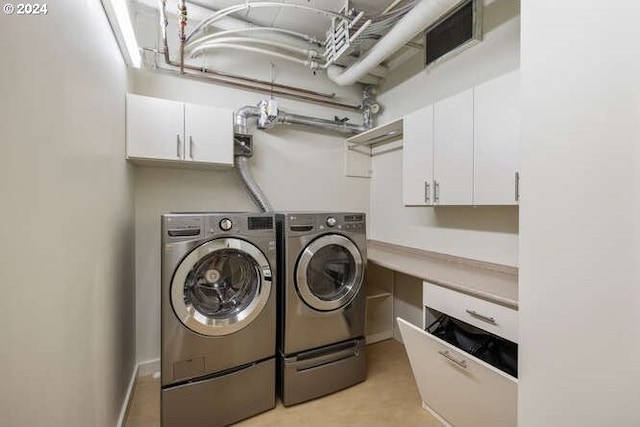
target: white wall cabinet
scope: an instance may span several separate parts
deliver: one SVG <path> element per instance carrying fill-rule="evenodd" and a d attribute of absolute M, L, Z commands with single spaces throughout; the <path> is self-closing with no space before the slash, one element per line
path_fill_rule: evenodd
<path fill-rule="evenodd" d="M 404 117 L 403 124 L 404 143 L 403 148 L 403 177 L 402 182 L 403 204 L 409 206 L 432 206 L 434 202 L 433 178 L 434 120 L 433 105 L 429 105 Z"/>
<path fill-rule="evenodd" d="M 209 165 L 233 165 L 233 111 L 214 107 L 189 104 L 168 100 L 131 94 L 127 94 L 127 132 L 126 155 L 130 160 L 153 161 L 186 165 L 190 164 Z"/>
<path fill-rule="evenodd" d="M 473 106 L 473 88 L 434 103 L 434 196 L 436 205 L 471 205 L 473 201 Z"/>
<path fill-rule="evenodd" d="M 403 204 L 407 206 L 467 205 L 517 205 L 519 196 L 520 118 L 519 93 L 519 71 L 514 71 L 408 114 L 403 120 Z"/>
<path fill-rule="evenodd" d="M 519 72 L 515 71 L 475 87 L 474 92 L 474 205 L 517 205 L 519 196 L 520 108 L 519 102 L 520 96 Z"/>

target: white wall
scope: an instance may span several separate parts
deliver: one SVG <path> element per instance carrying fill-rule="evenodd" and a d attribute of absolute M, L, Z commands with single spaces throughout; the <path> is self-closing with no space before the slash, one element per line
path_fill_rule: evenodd
<path fill-rule="evenodd" d="M 173 211 L 256 211 L 255 207 L 233 169 L 222 171 L 201 171 L 145 167 L 135 167 L 136 262 L 137 340 L 137 360 L 141 362 L 160 358 L 160 215 Z M 369 211 L 369 179 L 344 177 L 344 137 L 286 128 L 275 128 L 267 132 L 254 130 L 254 157 L 249 161 L 256 179 L 276 210 Z M 134 72 L 131 76 L 133 90 L 141 94 L 222 107 L 234 110 L 245 105 L 254 105 L 265 96 L 216 85 L 146 72 Z M 343 111 L 281 99 L 280 106 L 285 111 L 330 118 L 336 115 L 345 115 Z M 362 119 L 357 115 L 351 114 L 354 122 L 361 123 Z"/>
<path fill-rule="evenodd" d="M 124 159 L 124 96 L 126 89 L 126 69 L 99 1 L 50 1 L 47 16 L 0 15 L 0 49 L 3 58 L 0 72 L 0 121 L 2 152 L 0 159 L 0 190 L 2 211 L 0 225 L 0 280 L 3 290 L 0 306 L 0 426 L 115 426 L 134 367 L 133 209 L 132 174 Z"/>
<path fill-rule="evenodd" d="M 640 253 L 638 246 L 640 223 L 640 44 L 640 3 L 633 1 L 604 2 L 589 0 L 558 1 L 546 0 L 522 0 L 522 28 L 523 160 L 520 247 L 520 330 L 519 427 L 640 425 L 638 406 L 640 395 Z"/>
<path fill-rule="evenodd" d="M 371 238 L 437 252 L 514 266 L 518 264 L 518 209 L 514 207 L 480 207 L 476 208 L 452 207 L 404 207 L 401 200 L 402 168 L 402 151 L 393 151 L 373 157 L 373 177 L 371 181 Z M 515 69 L 519 68 L 519 2 L 515 0 L 497 0 L 485 7 L 484 22 L 485 35 L 482 42 L 450 60 L 427 71 L 422 69 L 422 56 L 418 55 L 400 70 L 396 70 L 378 98 L 385 111 L 378 123 L 384 123 L 446 97 Z"/>

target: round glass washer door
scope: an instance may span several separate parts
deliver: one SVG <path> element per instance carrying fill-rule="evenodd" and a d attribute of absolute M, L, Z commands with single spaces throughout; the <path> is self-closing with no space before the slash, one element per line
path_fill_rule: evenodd
<path fill-rule="evenodd" d="M 272 275 L 269 263 L 263 253 L 254 245 L 244 240 L 233 238 L 224 238 L 210 241 L 196 248 L 185 257 L 176 270 L 171 285 L 171 301 L 175 313 L 182 323 L 194 332 L 209 336 L 218 336 L 231 334 L 249 325 L 263 310 L 269 298 L 272 284 Z"/>
<path fill-rule="evenodd" d="M 322 236 L 313 241 L 307 246 L 299 257 L 296 269 L 296 282 L 298 293 L 305 303 L 316 310 L 325 311 L 332 311 L 345 306 L 356 296 L 362 286 L 364 274 L 364 266 L 362 257 L 359 250 L 353 242 L 342 235 L 332 234 Z"/>

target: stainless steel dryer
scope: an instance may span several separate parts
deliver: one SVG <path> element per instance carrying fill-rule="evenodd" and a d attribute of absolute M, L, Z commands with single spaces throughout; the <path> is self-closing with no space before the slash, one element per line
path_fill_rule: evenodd
<path fill-rule="evenodd" d="M 276 215 L 278 235 L 278 258 L 280 275 L 278 282 L 279 301 L 278 336 L 278 390 L 284 405 L 288 406 L 315 398 L 348 387 L 364 380 L 366 376 L 365 353 L 365 302 L 364 278 L 366 262 L 366 236 L 365 213 L 282 213 Z"/>
<path fill-rule="evenodd" d="M 161 394 L 161 423 L 163 427 L 178 426 L 218 426 L 227 425 L 274 407 L 275 393 L 276 286 L 276 238 L 273 214 L 206 213 L 163 214 L 162 221 Z"/>

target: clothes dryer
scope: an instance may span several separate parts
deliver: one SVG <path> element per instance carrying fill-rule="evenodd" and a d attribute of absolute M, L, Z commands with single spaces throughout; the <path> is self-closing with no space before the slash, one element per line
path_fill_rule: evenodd
<path fill-rule="evenodd" d="M 282 273 L 278 281 L 279 302 L 278 333 L 278 390 L 284 405 L 288 406 L 325 395 L 363 381 L 366 376 L 365 351 L 365 313 L 366 299 L 364 285 L 366 258 L 366 219 L 364 213 L 306 213 L 295 212 L 276 214 L 278 237 L 278 255 L 279 269 Z"/>
<path fill-rule="evenodd" d="M 163 427 L 195 425 L 200 426 L 218 426 L 227 425 L 274 407 L 275 401 L 276 277 L 276 240 L 274 215 L 270 214 L 218 213 L 179 213 L 162 215 L 161 386 L 161 423 Z"/>

